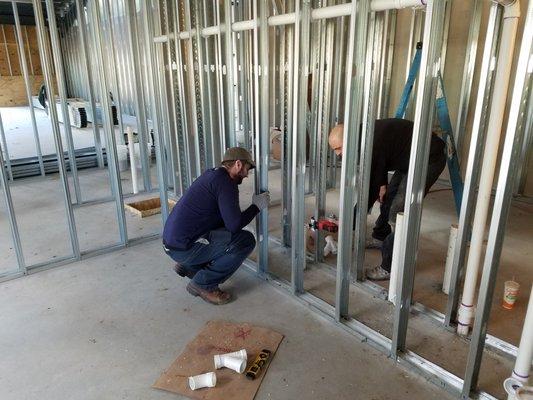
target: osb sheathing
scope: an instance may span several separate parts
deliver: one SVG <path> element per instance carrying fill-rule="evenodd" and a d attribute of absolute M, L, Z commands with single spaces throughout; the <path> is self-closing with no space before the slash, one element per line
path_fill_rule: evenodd
<path fill-rule="evenodd" d="M 22 69 L 20 63 L 20 58 L 15 29 L 15 25 L 0 25 L 0 107 L 28 105 L 25 88 Z M 32 95 L 37 95 L 39 89 L 43 81 L 42 70 L 40 61 L 35 26 L 21 26 L 27 66 L 30 77 Z"/>
<path fill-rule="evenodd" d="M 28 105 L 24 80 L 24 77 L 20 76 L 4 76 L 0 77 L 0 107 L 21 106 Z M 37 76 L 30 76 L 32 96 L 37 96 L 40 87 L 44 81 L 43 75 Z"/>

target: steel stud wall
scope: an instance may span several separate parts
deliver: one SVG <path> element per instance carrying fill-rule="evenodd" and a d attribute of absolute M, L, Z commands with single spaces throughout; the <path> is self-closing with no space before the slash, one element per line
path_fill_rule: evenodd
<path fill-rule="evenodd" d="M 424 39 L 422 62 L 415 105 L 410 109 L 415 125 L 407 188 L 403 234 L 410 239 L 401 255 L 400 288 L 391 340 L 349 316 L 349 293 L 354 280 L 363 280 L 367 206 L 359 206 L 354 214 L 354 204 L 367 205 L 375 118 L 388 116 L 395 37 L 396 10 L 373 12 L 371 0 L 288 0 L 284 1 L 246 0 L 76 0 L 55 16 L 53 1 L 46 0 L 51 36 L 46 32 L 41 0 L 33 0 L 39 35 L 39 47 L 49 98 L 54 98 L 53 75 L 57 79 L 62 113 L 66 116 L 67 96 L 83 98 L 96 114 L 97 102 L 102 111 L 102 126 L 93 126 L 99 168 L 107 167 L 120 236 L 119 244 L 85 253 L 79 249 L 73 203 L 83 204 L 70 128 L 64 129 L 76 202 L 72 202 L 64 150 L 56 107 L 50 107 L 53 131 L 71 243 L 72 254 L 59 262 L 67 262 L 136 243 L 128 237 L 118 163 L 117 145 L 123 143 L 126 125 L 133 123 L 139 135 L 144 191 L 152 191 L 151 165 L 153 144 L 163 224 L 169 214 L 168 197 L 178 198 L 205 169 L 218 165 L 226 147 L 241 145 L 253 152 L 259 166 L 254 173 L 254 193 L 271 190 L 270 127 L 281 129 L 281 238 L 270 241 L 268 210 L 261 211 L 255 226 L 258 248 L 257 263 L 246 262 L 260 277 L 276 283 L 332 322 L 365 339 L 397 361 L 406 364 L 450 390 L 468 396 L 476 391 L 477 369 L 488 338 L 484 335 L 488 309 L 493 293 L 489 278 L 497 271 L 512 188 L 524 181 L 515 177 L 519 159 L 527 158 L 531 134 L 531 74 L 523 65 L 517 72 L 506 140 L 475 325 L 464 379 L 411 352 L 406 343 L 412 296 L 429 147 L 437 73 L 443 69 L 451 2 L 429 0 L 425 10 L 412 11 L 410 43 Z M 496 54 L 501 7 L 495 4 L 491 8 L 477 96 L 470 152 L 475 155 L 467 168 L 464 196 L 447 313 L 438 317 L 445 327 L 454 323 L 473 204 L 471 199 L 478 179 L 475 168 L 483 147 L 485 110 L 490 102 L 491 77 L 490 60 Z M 305 266 L 310 260 L 306 254 L 304 233 L 306 196 L 313 195 L 315 216 L 324 218 L 327 190 L 340 186 L 340 224 L 334 307 L 305 291 Z M 0 178 L 19 269 L 1 279 L 22 275 L 38 268 L 58 265 L 57 261 L 35 266 L 26 265 L 10 191 L 9 158 L 0 117 L 1 161 Z M 462 138 L 471 97 L 480 17 L 480 1 L 474 1 L 456 130 Z M 286 283 L 269 271 L 269 244 L 291 247 L 291 281 Z M 344 122 L 344 156 L 340 162 L 328 148 L 327 134 L 334 125 Z M 120 135 L 116 136 L 111 105 L 117 107 Z M 526 60 L 531 51 L 531 41 L 524 40 L 521 57 Z M 311 261 L 320 262 L 324 256 L 318 248 Z M 356 282 L 363 289 L 372 290 L 368 283 Z M 486 393 L 476 392 L 478 398 L 493 398 Z M 531 30 L 530 13 L 526 25 Z"/>

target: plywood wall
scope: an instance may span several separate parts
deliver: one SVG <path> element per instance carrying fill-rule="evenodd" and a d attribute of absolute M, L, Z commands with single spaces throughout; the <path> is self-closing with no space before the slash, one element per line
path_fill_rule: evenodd
<path fill-rule="evenodd" d="M 456 125 L 463 74 L 464 63 L 473 2 L 460 0 L 451 0 L 451 14 L 447 53 L 444 75 L 444 83 L 449 107 L 452 126 Z M 398 11 L 396 30 L 396 36 L 389 116 L 392 114 L 399 101 L 405 81 L 405 71 L 407 59 L 407 51 L 409 44 L 409 31 L 412 11 L 407 9 Z M 487 0 L 481 2 L 483 6 L 482 17 L 473 87 L 464 137 L 464 143 L 460 158 L 461 166 L 464 173 L 467 161 L 479 80 L 479 72 L 485 39 L 489 10 L 492 2 Z M 523 33 L 524 21 L 528 4 L 528 0 L 521 0 L 522 17 L 519 24 L 514 56 L 513 71 L 515 71 Z M 533 196 L 533 162 L 531 162 L 528 171 L 528 181 L 524 195 Z M 507 103 L 509 107 L 514 81 L 514 75 L 512 75 Z M 507 123 L 507 109 L 503 126 L 502 145 Z"/>
<path fill-rule="evenodd" d="M 0 77 L 0 107 L 23 106 L 28 104 L 25 88 L 24 77 L 20 76 L 4 76 Z M 32 89 L 32 95 L 37 95 L 40 87 L 44 81 L 43 75 L 37 75 L 35 76 L 30 76 L 30 80 Z"/>
<path fill-rule="evenodd" d="M 0 25 L 0 106 L 16 106 L 28 104 L 25 91 L 25 87 L 21 65 L 15 27 L 14 25 Z M 41 64 L 40 62 L 35 26 L 22 26 L 22 34 L 28 70 L 32 87 L 32 94 L 36 95 L 43 81 Z"/>

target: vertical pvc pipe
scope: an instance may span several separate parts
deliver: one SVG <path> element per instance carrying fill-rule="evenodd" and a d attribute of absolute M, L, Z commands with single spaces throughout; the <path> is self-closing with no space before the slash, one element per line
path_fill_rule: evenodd
<path fill-rule="evenodd" d="M 20 62 L 24 78 L 26 94 L 28 102 L 35 144 L 35 148 L 42 177 L 45 173 L 45 172 L 40 141 L 32 99 L 32 89 L 28 72 L 25 51 L 23 46 L 23 42 L 20 22 L 18 11 L 18 7 L 16 2 L 12 2 L 12 5 L 15 23 L 20 59 Z"/>
<path fill-rule="evenodd" d="M 3 193 L 9 222 L 15 251 L 16 254 L 19 271 L 26 273 L 26 265 L 23 254 L 18 226 L 11 194 L 8 180 L 5 173 L 4 164 L 3 152 L 5 144 L 3 140 L 0 144 L 0 187 L 3 188 Z M 0 132 L 1 134 L 4 130 L 0 112 Z M 6 155 L 7 153 L 7 147 L 6 150 Z"/>
<path fill-rule="evenodd" d="M 2 147 L 4 155 L 5 153 L 5 157 L 4 161 L 7 169 L 9 179 L 13 182 L 13 176 L 12 167 L 10 159 L 9 150 L 8 152 L 7 142 L 3 125 L 1 113 L 0 111 L 0 144 Z M 0 167 L 3 171 L 4 167 L 4 163 L 0 163 Z"/>
<path fill-rule="evenodd" d="M 135 151 L 135 146 L 133 133 L 131 127 L 127 125 L 126 129 L 128 140 L 128 147 L 130 159 L 131 176 L 133 189 L 133 193 L 135 194 L 139 193 L 138 185 L 137 166 Z"/>
<path fill-rule="evenodd" d="M 401 250 L 405 245 L 405 237 L 403 236 L 403 232 L 404 212 L 399 212 L 396 217 L 396 223 L 394 228 L 395 232 L 392 257 L 390 278 L 388 294 L 388 300 L 396 306 L 397 294 L 399 290 L 398 284 L 399 282 L 398 276 L 400 271 L 400 264 Z"/>
<path fill-rule="evenodd" d="M 512 377 L 522 382 L 526 385 L 529 383 L 530 373 L 533 354 L 533 287 L 529 297 L 529 302 L 525 318 L 517 356 L 513 370 Z"/>
<path fill-rule="evenodd" d="M 44 19 L 42 5 L 40 0 L 33 0 L 38 40 L 42 67 L 48 98 L 52 100 L 52 105 L 50 109 L 51 124 L 53 133 L 57 159 L 63 192 L 67 218 L 73 253 L 75 258 L 80 259 L 80 252 L 70 191 L 68 184 L 65 161 L 63 155 L 63 147 L 56 106 L 55 105 L 55 90 L 52 77 L 52 62 L 49 51 Z"/>
<path fill-rule="evenodd" d="M 457 239 L 458 231 L 458 224 L 452 224 L 450 231 L 448 246 L 444 275 L 442 289 L 443 292 L 448 295 L 449 293 L 451 277 L 453 261 L 455 252 L 455 247 Z"/>
<path fill-rule="evenodd" d="M 483 159 L 476 209 L 473 223 L 471 243 L 467 265 L 462 299 L 458 314 L 458 326 L 457 330 L 460 335 L 467 335 L 473 315 L 472 311 L 477 283 L 478 272 L 482 254 L 484 234 L 492 190 L 492 186 L 495 172 L 504 114 L 509 83 L 510 79 L 516 33 L 520 14 L 519 1 L 505 8 L 503 27 L 494 88 L 493 97 L 488 124 L 487 138 L 485 146 L 486 151 Z"/>
<path fill-rule="evenodd" d="M 86 23 L 84 7 L 82 1 L 83 0 L 76 0 L 76 8 L 79 32 L 79 47 L 85 70 L 88 99 L 93 115 L 92 127 L 95 144 L 95 150 L 99 169 L 100 168 L 104 168 L 104 162 L 100 132 L 96 119 L 96 112 L 95 91 L 93 83 L 93 73 L 90 62 L 88 52 L 86 29 Z"/>
<path fill-rule="evenodd" d="M 53 0 L 46 0 L 47 13 L 52 49 L 53 58 L 55 69 L 55 74 L 58 87 L 65 136 L 67 144 L 69 159 L 70 169 L 72 177 L 76 201 L 74 203 L 80 203 L 83 201 L 80 187 L 76 160 L 76 156 L 71 127 L 67 99 L 67 92 L 65 82 L 65 74 L 63 66 L 62 52 L 60 47 Z M 51 98 L 51 107 L 56 107 L 55 99 Z"/>

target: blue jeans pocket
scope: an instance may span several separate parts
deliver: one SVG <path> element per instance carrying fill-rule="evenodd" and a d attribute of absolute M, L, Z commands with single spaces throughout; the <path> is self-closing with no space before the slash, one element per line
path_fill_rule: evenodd
<path fill-rule="evenodd" d="M 232 237 L 232 233 L 225 229 L 216 229 L 218 230 L 213 230 L 209 232 L 209 236 L 208 236 L 210 244 L 218 246 L 225 247 L 229 245 L 231 241 Z"/>

